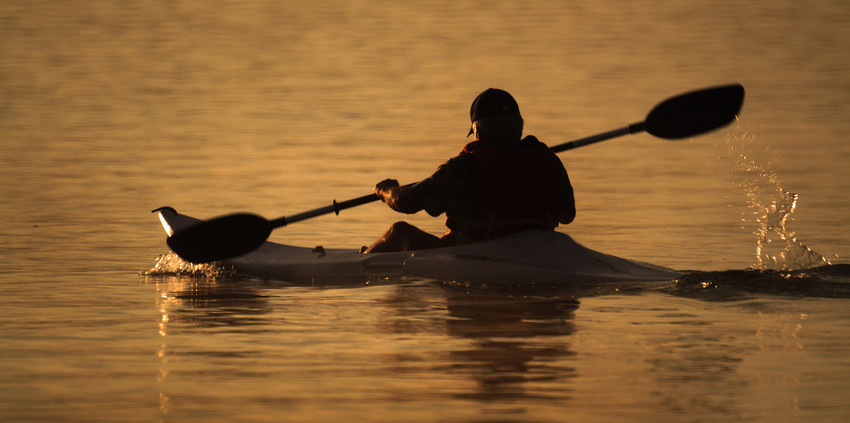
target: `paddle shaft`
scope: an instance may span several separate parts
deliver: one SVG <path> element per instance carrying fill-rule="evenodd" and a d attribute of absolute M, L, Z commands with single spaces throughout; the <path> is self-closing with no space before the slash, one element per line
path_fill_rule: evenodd
<path fill-rule="evenodd" d="M 622 128 L 583 138 L 557 145 L 550 148 L 554 153 L 557 153 L 576 148 L 610 139 L 629 134 L 633 134 L 644 130 L 644 125 L 643 121 L 638 123 L 634 123 Z"/>
<path fill-rule="evenodd" d="M 270 221 L 271 228 L 275 228 L 299 221 L 331 213 L 337 214 L 342 210 L 377 201 L 379 198 L 375 193 L 341 202 L 334 200 L 332 205 L 318 208 L 293 215 L 286 217 L 281 217 Z"/>
<path fill-rule="evenodd" d="M 295 222 L 327 214 L 334 213 L 338 215 L 340 211 L 380 200 L 375 193 L 340 202 L 334 200 L 333 204 L 289 216 L 281 217 L 270 221 L 270 227 L 275 228 L 281 227 Z M 549 149 L 556 153 L 611 139 L 617 137 L 643 131 L 644 122 L 638 122 L 622 128 L 575 140 L 554 146 Z M 412 183 L 405 186 L 412 186 Z"/>

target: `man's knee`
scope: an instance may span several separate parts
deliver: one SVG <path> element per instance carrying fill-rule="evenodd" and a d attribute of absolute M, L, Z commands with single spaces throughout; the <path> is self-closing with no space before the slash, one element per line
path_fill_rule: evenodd
<path fill-rule="evenodd" d="M 397 251 L 408 251 L 418 249 L 435 248 L 439 243 L 439 238 L 429 234 L 414 226 L 403 221 L 394 222 L 381 239 L 365 250 L 365 252 L 370 253 Z"/>
<path fill-rule="evenodd" d="M 419 232 L 418 228 L 406 222 L 402 221 L 399 221 L 392 224 L 388 232 L 396 235 L 401 234 L 410 234 L 414 233 Z"/>

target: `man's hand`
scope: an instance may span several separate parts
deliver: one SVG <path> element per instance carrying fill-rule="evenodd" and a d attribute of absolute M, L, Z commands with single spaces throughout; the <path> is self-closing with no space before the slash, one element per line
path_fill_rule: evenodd
<path fill-rule="evenodd" d="M 375 193 L 383 202 L 387 202 L 388 199 L 392 197 L 394 191 L 398 189 L 399 185 L 398 181 L 393 179 L 385 179 L 377 184 L 375 188 Z"/>
<path fill-rule="evenodd" d="M 407 214 L 412 214 L 417 212 L 423 208 L 413 194 L 411 188 L 414 184 L 407 185 L 403 187 L 400 186 L 397 180 L 391 179 L 387 179 L 378 183 L 375 188 L 375 194 L 392 209 Z"/>

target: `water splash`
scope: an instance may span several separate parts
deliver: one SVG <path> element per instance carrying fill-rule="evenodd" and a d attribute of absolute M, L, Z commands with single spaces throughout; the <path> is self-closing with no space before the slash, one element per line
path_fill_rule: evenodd
<path fill-rule="evenodd" d="M 157 257 L 155 265 L 147 271 L 140 273 L 144 276 L 186 276 L 201 277 L 211 279 L 221 278 L 231 276 L 236 272 L 230 267 L 217 263 L 195 264 L 186 261 L 180 258 L 177 254 L 171 252 Z"/>
<path fill-rule="evenodd" d="M 759 145 L 755 136 L 742 130 L 739 124 L 727 133 L 727 143 L 728 157 L 731 163 L 730 178 L 745 193 L 747 206 L 751 212 L 750 218 L 741 219 L 747 224 L 755 225 L 754 233 L 756 237 L 756 262 L 751 266 L 756 269 L 791 270 L 816 267 L 831 264 L 827 259 L 797 240 L 795 232 L 790 228 L 790 218 L 798 204 L 798 195 L 787 191 L 783 188 L 778 176 L 772 167 L 773 163 L 769 160 L 768 147 Z"/>

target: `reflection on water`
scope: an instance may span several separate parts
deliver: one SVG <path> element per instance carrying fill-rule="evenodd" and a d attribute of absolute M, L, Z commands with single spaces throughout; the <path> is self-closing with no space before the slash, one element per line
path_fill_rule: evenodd
<path fill-rule="evenodd" d="M 159 309 L 162 314 L 160 326 L 160 334 L 166 337 L 168 324 L 177 324 L 200 328 L 227 327 L 238 327 L 240 331 L 246 326 L 253 326 L 266 323 L 262 317 L 271 311 L 265 295 L 251 285 L 232 280 L 221 280 L 206 278 L 192 278 L 184 277 L 168 277 L 156 282 L 156 290 L 160 292 Z"/>
<path fill-rule="evenodd" d="M 492 297 L 450 292 L 447 297 L 447 307 L 449 318 L 446 322 L 448 335 L 472 340 L 468 348 L 450 352 L 455 363 L 451 371 L 465 375 L 476 381 L 479 390 L 462 394 L 458 397 L 485 401 L 511 401 L 521 399 L 541 399 L 562 401 L 569 399 L 567 386 L 570 378 L 576 377 L 576 370 L 563 362 L 575 354 L 569 347 L 569 337 L 576 330 L 572 320 L 578 304 L 575 300 Z"/>
<path fill-rule="evenodd" d="M 269 382 L 268 393 L 282 401 L 293 401 L 289 393 L 305 383 L 303 374 L 306 370 L 313 384 L 322 379 L 335 386 L 314 400 L 323 401 L 343 391 L 369 402 L 383 396 L 402 397 L 396 400 L 448 402 L 448 409 L 475 402 L 489 413 L 508 413 L 521 419 L 535 414 L 529 404 L 538 400 L 560 404 L 569 400 L 570 381 L 578 376 L 570 362 L 576 354 L 570 347 L 570 337 L 575 333 L 574 314 L 579 305 L 573 298 L 550 298 L 470 293 L 447 289 L 429 282 L 365 288 L 311 288 L 271 286 L 259 281 L 218 281 L 211 279 L 184 277 L 149 278 L 160 294 L 159 306 L 163 316 L 158 328 L 163 341 L 158 355 L 162 361 L 160 376 L 162 408 L 171 413 L 187 405 L 174 397 L 169 386 L 179 386 L 204 375 L 226 380 L 246 378 Z M 221 339 L 192 345 L 184 341 L 202 336 L 223 336 L 229 333 L 233 342 L 223 344 Z M 378 290 L 383 293 L 371 300 L 351 299 Z M 279 337 L 282 343 L 270 348 L 268 336 Z M 304 320 L 305 310 L 313 309 L 314 320 Z M 201 390 L 196 395 L 214 397 L 218 394 Z M 262 348 L 253 346 L 256 342 L 268 344 Z M 508 408 L 491 409 L 495 403 Z M 290 299 L 293 290 L 300 294 Z"/>
<path fill-rule="evenodd" d="M 160 416 L 161 420 L 173 412 L 175 400 L 167 388 L 174 378 L 185 376 L 187 369 L 180 364 L 192 360 L 207 364 L 195 368 L 194 372 L 216 372 L 215 363 L 222 360 L 248 360 L 260 354 L 255 350 L 218 348 L 216 343 L 202 342 L 188 349 L 172 341 L 175 333 L 191 334 L 204 333 L 209 330 L 243 333 L 262 333 L 261 327 L 270 323 L 266 317 L 271 310 L 266 297 L 257 287 L 249 283 L 241 283 L 237 278 L 220 280 L 220 271 L 206 267 L 182 270 L 194 276 L 164 276 L 153 271 L 161 268 L 156 266 L 145 280 L 154 285 L 159 295 L 157 303 L 161 315 L 158 331 L 163 340 L 157 352 L 160 365 L 157 379 Z M 157 265 L 170 262 L 167 256 L 159 258 Z"/>
<path fill-rule="evenodd" d="M 320 416 L 341 416 L 380 406 L 387 420 L 434 421 L 449 419 L 457 421 L 558 421 L 571 414 L 584 421 L 599 421 L 600 414 L 617 420 L 660 410 L 675 416 L 741 417 L 776 414 L 748 401 L 755 378 L 778 378 L 758 366 L 781 351 L 790 358 L 805 345 L 801 326 L 787 321 L 798 315 L 770 302 L 729 298 L 715 306 L 690 299 L 659 298 L 643 295 L 583 297 L 581 308 L 575 298 L 460 290 L 426 282 L 358 288 L 315 288 L 272 286 L 260 281 L 219 281 L 182 277 L 156 281 L 162 309 L 159 387 L 163 414 L 177 417 L 199 409 L 197 404 L 215 404 L 252 413 L 275 413 L 285 404 L 288 415 L 300 421 L 322 421 Z M 233 394 L 246 386 L 255 393 L 244 396 Z M 185 395 L 185 386 L 193 386 L 191 396 Z M 433 409 L 426 415 L 410 410 Z"/>
<path fill-rule="evenodd" d="M 804 354 L 809 343 L 798 317 L 809 313 L 790 311 L 781 303 L 747 297 L 743 289 L 706 288 L 699 284 L 689 291 L 685 277 L 672 289 L 645 288 L 672 293 L 675 297 L 635 289 L 626 294 L 581 297 L 581 306 L 575 297 L 465 289 L 426 282 L 352 288 L 295 287 L 254 280 L 167 277 L 148 277 L 160 294 L 160 371 L 157 378 L 163 415 L 179 416 L 199 410 L 202 403 L 259 413 L 275 413 L 286 403 L 287 413 L 301 421 L 322 421 L 319 416 L 338 416 L 361 412 L 370 405 L 388 410 L 386 417 L 409 421 L 432 421 L 450 418 L 457 421 L 558 421 L 574 412 L 581 421 L 600 421 L 598 412 L 617 420 L 660 410 L 676 416 L 732 417 L 774 416 L 779 412 L 762 403 L 751 403 L 752 389 L 799 389 L 800 383 L 784 379 L 815 358 Z M 834 266 L 823 269 L 822 277 L 836 277 Z M 434 409 L 427 417 L 411 410 Z M 782 410 L 793 409 L 782 394 Z M 759 381 L 770 381 L 771 387 L 758 387 Z M 233 395 L 248 386 L 249 395 Z M 192 396 L 185 393 L 186 386 L 192 386 Z"/>
<path fill-rule="evenodd" d="M 575 370 L 565 363 L 576 353 L 569 350 L 569 338 L 575 330 L 572 320 L 579 303 L 573 299 L 514 296 L 508 294 L 472 293 L 445 288 L 441 294 L 445 314 L 431 321 L 431 330 L 438 331 L 444 335 L 464 341 L 449 350 L 445 359 L 449 364 L 430 369 L 436 373 L 462 377 L 474 382 L 469 389 L 449 394 L 450 398 L 483 402 L 518 401 L 534 399 L 565 400 L 569 379 L 575 376 Z M 411 317 L 422 311 L 426 302 L 415 300 L 422 295 L 422 290 L 418 287 L 400 287 L 387 302 L 394 316 L 401 316 L 391 325 L 392 333 L 412 335 L 421 333 L 421 329 L 411 325 Z"/>
<path fill-rule="evenodd" d="M 645 321 L 634 323 L 642 325 L 659 325 L 676 329 L 676 337 L 658 337 L 654 353 L 647 360 L 650 375 L 654 375 L 655 396 L 660 404 L 674 415 L 687 416 L 706 414 L 717 416 L 741 416 L 741 399 L 731 393 L 748 382 L 738 374 L 744 357 L 756 347 L 742 340 L 747 334 L 738 332 L 732 327 L 706 320 L 699 315 L 672 310 L 658 312 Z M 715 389 L 723 393 L 704 396 L 705 389 Z"/>

